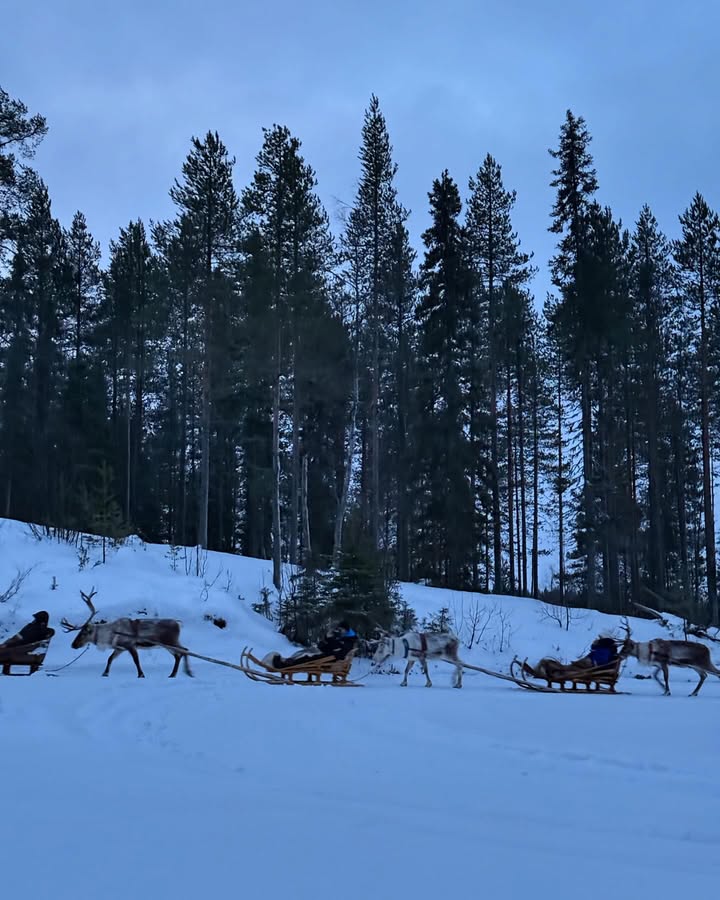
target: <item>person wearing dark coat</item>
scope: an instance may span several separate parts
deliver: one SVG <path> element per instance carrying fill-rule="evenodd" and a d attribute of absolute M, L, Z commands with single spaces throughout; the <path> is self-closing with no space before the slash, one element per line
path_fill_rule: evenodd
<path fill-rule="evenodd" d="M 308 663 L 330 656 L 339 661 L 345 659 L 354 648 L 357 640 L 357 633 L 344 621 L 339 623 L 338 627 L 317 644 L 317 652 L 301 651 L 288 658 L 284 658 L 279 654 L 275 654 L 272 660 L 272 665 L 276 668 L 285 668 Z"/>
<path fill-rule="evenodd" d="M 602 666 L 607 665 L 616 660 L 618 655 L 616 643 L 612 638 L 606 637 L 600 637 L 592 643 L 589 657 L 593 666 Z"/>
<path fill-rule="evenodd" d="M 2 644 L 0 644 L 0 648 L 7 648 L 14 647 L 26 644 L 31 644 L 46 640 L 50 638 L 54 635 L 54 630 L 48 627 L 49 615 L 47 611 L 39 611 L 34 614 L 33 621 L 26 625 L 15 635 Z"/>

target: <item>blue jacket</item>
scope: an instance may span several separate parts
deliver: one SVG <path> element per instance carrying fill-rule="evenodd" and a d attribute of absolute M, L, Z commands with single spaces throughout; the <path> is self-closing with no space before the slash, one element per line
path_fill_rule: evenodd
<path fill-rule="evenodd" d="M 615 653 L 608 647 L 598 647 L 590 651 L 590 657 L 591 661 L 594 666 L 602 666 L 611 662 L 615 657 Z"/>

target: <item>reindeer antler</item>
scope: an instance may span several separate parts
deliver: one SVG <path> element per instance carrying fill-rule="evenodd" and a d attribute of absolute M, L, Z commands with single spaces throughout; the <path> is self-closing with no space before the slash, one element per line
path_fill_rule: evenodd
<path fill-rule="evenodd" d="M 92 602 L 92 599 L 97 593 L 93 586 L 89 595 L 81 591 L 80 591 L 82 599 L 86 603 L 90 610 L 90 616 L 83 625 L 76 625 L 71 623 L 65 618 L 61 619 L 60 623 L 63 629 L 66 633 L 81 630 L 85 625 L 89 623 L 96 614 L 96 610 Z"/>
<path fill-rule="evenodd" d="M 622 619 L 621 624 L 626 634 L 626 639 L 630 639 L 631 635 L 631 631 L 628 619 L 625 615 Z"/>
<path fill-rule="evenodd" d="M 81 591 L 80 590 L 81 596 L 84 601 L 88 606 L 91 612 L 91 618 L 96 614 L 96 610 L 92 602 L 92 599 L 97 593 L 93 586 L 89 595 Z"/>

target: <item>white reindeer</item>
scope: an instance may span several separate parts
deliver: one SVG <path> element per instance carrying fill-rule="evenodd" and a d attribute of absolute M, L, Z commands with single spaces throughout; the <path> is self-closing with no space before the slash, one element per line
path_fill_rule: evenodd
<path fill-rule="evenodd" d="M 427 664 L 427 659 L 438 659 L 446 661 L 455 666 L 453 677 L 453 687 L 461 689 L 464 662 L 458 658 L 459 639 L 451 633 L 429 633 L 407 632 L 400 636 L 393 636 L 383 633 L 373 657 L 373 666 L 379 666 L 389 658 L 400 657 L 408 660 L 401 686 L 407 686 L 408 676 L 415 663 L 419 661 L 426 678 L 426 687 L 432 687 Z"/>

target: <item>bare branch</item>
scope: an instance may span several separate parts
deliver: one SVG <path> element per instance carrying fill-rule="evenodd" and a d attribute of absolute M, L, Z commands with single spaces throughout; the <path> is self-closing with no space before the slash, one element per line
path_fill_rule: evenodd
<path fill-rule="evenodd" d="M 15 575 L 6 589 L 0 593 L 0 603 L 6 603 L 18 594 L 25 580 L 34 568 L 34 565 L 24 570 L 17 569 Z"/>

